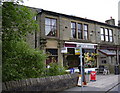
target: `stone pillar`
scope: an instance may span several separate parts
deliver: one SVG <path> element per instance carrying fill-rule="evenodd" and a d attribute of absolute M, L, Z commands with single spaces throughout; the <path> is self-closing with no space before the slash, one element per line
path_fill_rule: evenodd
<path fill-rule="evenodd" d="M 64 46 L 64 41 L 59 40 L 58 43 L 58 64 L 62 66 L 63 66 L 63 54 L 61 52 L 61 48 L 65 47 Z"/>

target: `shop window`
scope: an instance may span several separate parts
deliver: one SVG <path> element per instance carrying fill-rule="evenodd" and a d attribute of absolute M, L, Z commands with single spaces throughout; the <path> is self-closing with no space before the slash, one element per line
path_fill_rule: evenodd
<path fill-rule="evenodd" d="M 46 64 L 48 64 L 52 62 L 58 62 L 58 49 L 46 49 L 46 53 L 48 56 L 48 58 L 46 60 Z"/>
<path fill-rule="evenodd" d="M 45 18 L 45 35 L 47 36 L 51 36 L 56 37 L 57 35 L 57 20 L 52 18 Z"/>
<path fill-rule="evenodd" d="M 96 58 L 97 54 L 96 55 L 96 50 L 92 49 L 83 49 L 84 57 L 84 64 L 85 68 L 93 68 L 97 66 L 97 62 Z"/>
<path fill-rule="evenodd" d="M 102 64 L 106 64 L 107 63 L 106 60 L 102 60 Z"/>
<path fill-rule="evenodd" d="M 75 55 L 75 49 L 73 48 L 67 48 L 68 54 L 72 54 Z"/>

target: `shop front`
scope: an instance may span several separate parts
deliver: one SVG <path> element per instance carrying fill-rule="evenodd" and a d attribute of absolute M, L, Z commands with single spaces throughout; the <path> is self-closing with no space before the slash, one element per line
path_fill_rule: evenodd
<path fill-rule="evenodd" d="M 97 57 L 96 48 L 97 44 L 85 43 L 70 42 L 65 42 L 64 49 L 64 51 L 62 51 L 63 55 L 63 64 L 65 67 L 74 68 L 79 66 L 80 64 L 80 51 L 81 51 L 79 47 L 81 46 L 82 48 L 82 57 L 83 55 L 82 60 L 83 64 L 85 68 L 93 68 L 97 67 Z"/>

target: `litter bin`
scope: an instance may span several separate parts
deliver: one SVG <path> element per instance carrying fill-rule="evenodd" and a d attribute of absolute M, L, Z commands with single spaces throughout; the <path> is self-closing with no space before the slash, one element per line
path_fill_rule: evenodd
<path fill-rule="evenodd" d="M 117 64 L 114 69 L 115 71 L 115 75 L 118 75 L 119 73 L 119 66 Z"/>
<path fill-rule="evenodd" d="M 70 74 L 73 74 L 74 72 L 74 68 L 70 68 Z"/>

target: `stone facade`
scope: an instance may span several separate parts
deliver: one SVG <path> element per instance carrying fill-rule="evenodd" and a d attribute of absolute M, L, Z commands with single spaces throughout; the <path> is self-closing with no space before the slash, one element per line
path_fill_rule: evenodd
<path fill-rule="evenodd" d="M 35 44 L 36 41 L 36 47 L 41 49 L 44 50 L 44 53 L 48 52 L 52 53 L 54 53 L 50 56 L 50 60 L 48 60 L 48 64 L 53 59 L 55 59 L 59 64 L 64 66 L 64 64 L 69 63 L 66 59 L 68 55 L 69 54 L 61 53 L 61 49 L 63 48 L 67 48 L 67 52 L 68 50 L 68 48 L 70 49 L 71 47 L 67 47 L 65 46 L 66 42 L 70 42 L 87 44 L 87 43 L 92 44 L 96 44 L 94 51 L 95 49 L 95 51 L 98 55 L 96 59 L 97 68 L 100 65 L 111 65 L 111 61 L 112 59 L 114 63 L 112 63 L 113 67 L 116 63 L 120 63 L 119 53 L 117 54 L 117 58 L 116 55 L 109 55 L 102 53 L 99 51 L 97 50 L 105 49 L 111 51 L 117 51 L 118 49 L 118 53 L 120 50 L 120 27 L 114 25 L 114 19 L 110 19 L 105 22 L 107 23 L 102 23 L 97 21 L 86 19 L 74 16 L 62 14 L 45 10 L 39 9 L 38 16 L 37 14 L 37 18 L 39 25 L 39 31 L 37 31 L 34 44 Z M 87 25 L 87 39 L 83 39 L 85 38 L 85 34 L 81 35 L 84 36 L 82 39 L 79 39 L 78 31 L 75 34 L 76 34 L 75 38 L 72 37 L 71 26 L 71 22 L 75 23 L 76 25 L 80 24 L 83 25 L 81 26 Z M 101 40 L 101 28 L 103 28 L 105 33 L 106 28 L 108 30 L 112 30 L 112 42 L 110 42 L 110 38 L 109 36 L 109 41 Z M 74 55 L 74 56 L 75 57 L 69 55 L 69 60 L 73 61 L 75 60 L 71 60 L 74 59 L 76 60 L 75 64 L 77 64 L 76 67 L 79 63 L 79 56 Z M 49 33 L 50 34 L 52 35 L 53 34 L 57 36 L 52 36 L 48 35 L 47 37 L 46 33 L 49 34 L 45 31 L 49 28 L 46 27 L 51 27 L 51 30 L 55 28 L 56 29 L 54 33 Z M 100 59 L 101 61 L 102 56 L 106 56 L 106 63 L 101 63 Z M 85 30 L 83 26 L 82 28 L 82 32 L 85 33 L 86 32 L 83 32 Z M 56 25 L 52 25 L 53 22 L 56 22 Z M 76 26 L 75 29 L 75 30 L 77 29 L 78 30 L 78 26 Z M 105 34 L 104 39 L 108 36 L 106 35 Z M 55 52 L 50 52 L 53 50 Z M 113 56 L 113 57 L 111 60 L 111 56 Z M 70 57 L 74 57 L 73 58 L 70 59 Z M 53 58 L 51 58 L 52 55 Z M 73 49 L 76 47 L 72 48 Z M 51 25 L 48 25 L 49 24 Z M 110 32 L 109 33 L 110 35 Z"/>

